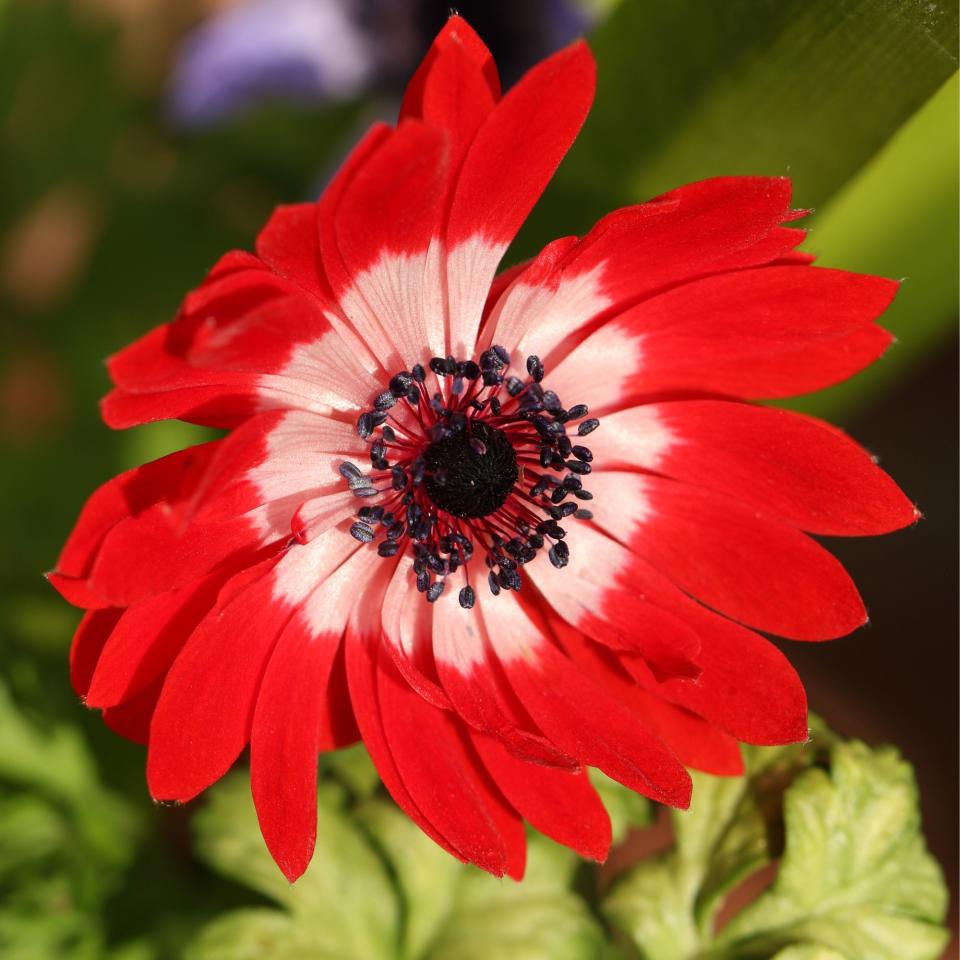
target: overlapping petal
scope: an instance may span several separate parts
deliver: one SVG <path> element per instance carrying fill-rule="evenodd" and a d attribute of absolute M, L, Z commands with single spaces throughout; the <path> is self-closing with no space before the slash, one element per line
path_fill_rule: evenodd
<path fill-rule="evenodd" d="M 227 429 L 225 437 L 125 472 L 91 496 L 49 579 L 68 600 L 86 609 L 70 651 L 73 686 L 116 732 L 148 745 L 148 788 L 157 799 L 187 801 L 217 780 L 249 746 L 254 800 L 266 844 L 291 882 L 307 868 L 316 839 L 316 755 L 361 737 L 397 805 L 450 854 L 501 876 L 523 875 L 525 821 L 591 859 L 606 857 L 611 824 L 584 770 L 591 765 L 658 802 L 684 807 L 690 800 L 689 767 L 729 776 L 742 771 L 738 742 L 774 744 L 807 737 L 807 697 L 788 659 L 757 630 L 806 641 L 840 637 L 866 621 L 864 605 L 843 567 L 810 535 L 873 535 L 911 524 L 917 510 L 862 447 L 825 423 L 748 401 L 805 393 L 844 379 L 882 355 L 891 339 L 875 322 L 897 290 L 892 281 L 815 267 L 802 251 L 787 179 L 741 177 L 706 180 L 605 216 L 586 236 L 557 239 L 530 261 L 496 274 L 502 256 L 579 131 L 594 95 L 594 64 L 583 42 L 550 56 L 503 96 L 490 53 L 462 18 L 453 16 L 410 83 L 397 128 L 376 124 L 317 201 L 277 209 L 250 252 L 226 254 L 168 323 L 112 357 L 104 417 L 115 428 L 171 417 Z M 344 480 L 378 457 L 356 419 L 380 399 L 383 422 L 400 432 L 455 395 L 438 376 L 438 396 L 405 380 L 394 393 L 390 377 L 436 358 L 478 359 L 495 344 L 518 363 L 533 355 L 548 368 L 543 387 L 587 405 L 602 420 L 555 505 L 581 495 L 568 535 L 542 528 L 563 550 L 521 561 L 507 586 L 476 557 L 454 569 L 436 555 L 412 571 L 397 543 L 412 534 L 401 518 L 370 515 L 349 534 L 370 489 Z M 545 461 L 526 455 L 517 479 L 524 511 L 544 508 L 521 484 Z M 375 527 L 393 530 L 385 551 L 366 543 Z M 407 409 L 394 404 L 408 387 L 416 396 Z"/>

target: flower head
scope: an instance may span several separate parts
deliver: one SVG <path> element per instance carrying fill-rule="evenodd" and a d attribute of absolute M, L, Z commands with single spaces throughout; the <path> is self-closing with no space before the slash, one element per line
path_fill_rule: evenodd
<path fill-rule="evenodd" d="M 522 875 L 525 821 L 590 858 L 606 856 L 610 821 L 583 771 L 590 765 L 659 802 L 684 807 L 691 793 L 687 767 L 728 775 L 742 770 L 738 741 L 771 745 L 807 737 L 805 691 L 786 658 L 754 629 L 808 641 L 841 636 L 865 622 L 864 606 L 846 572 L 809 534 L 869 536 L 910 524 L 916 510 L 869 455 L 839 431 L 811 418 L 747 402 L 807 392 L 844 379 L 882 354 L 891 337 L 873 322 L 896 292 L 889 280 L 814 267 L 801 252 L 786 179 L 726 178 L 697 183 L 604 217 L 586 236 L 555 240 L 531 261 L 496 274 L 502 255 L 574 139 L 593 100 L 594 64 L 585 43 L 576 43 L 540 63 L 503 97 L 489 53 L 466 23 L 453 16 L 408 87 L 398 127 L 372 128 L 318 202 L 278 209 L 257 240 L 256 254 L 229 252 L 185 301 L 175 319 L 114 356 L 103 416 L 115 428 L 171 417 L 227 429 L 227 435 L 120 475 L 91 496 L 50 580 L 70 601 L 87 608 L 71 652 L 74 685 L 111 727 L 148 745 L 148 788 L 157 799 L 187 801 L 223 775 L 249 744 L 253 795 L 266 843 L 288 878 L 301 874 L 313 851 L 317 753 L 362 739 L 395 801 L 443 848 L 496 874 Z"/>

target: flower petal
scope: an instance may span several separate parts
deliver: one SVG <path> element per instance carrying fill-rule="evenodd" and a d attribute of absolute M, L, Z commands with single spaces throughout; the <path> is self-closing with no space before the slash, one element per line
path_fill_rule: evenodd
<path fill-rule="evenodd" d="M 444 309 L 441 273 L 440 233 L 449 181 L 450 146 L 444 130 L 410 120 L 385 138 L 345 185 L 335 216 L 334 237 L 346 273 L 331 278 L 342 312 L 367 341 L 371 351 L 390 373 L 425 359 L 424 353 L 445 354 Z"/>
<path fill-rule="evenodd" d="M 476 99 L 482 103 L 486 101 L 497 102 L 500 97 L 500 84 L 497 69 L 491 53 L 476 33 L 462 17 L 452 14 L 438 34 L 407 86 L 400 112 L 400 119 L 412 117 L 452 128 L 462 122 L 457 108 L 460 104 L 447 89 L 454 76 L 466 89 L 473 89 L 474 72 L 486 86 L 486 96 Z"/>
<path fill-rule="evenodd" d="M 593 100 L 596 67 L 587 47 L 581 40 L 534 66 L 503 98 L 478 131 L 468 151 L 456 184 L 446 235 L 448 252 L 447 279 L 451 351 L 456 355 L 472 356 L 484 304 L 500 258 L 547 184 L 578 133 Z M 545 102 L 551 103 L 551 109 L 542 109 Z"/>
<path fill-rule="evenodd" d="M 366 582 L 379 558 L 360 548 L 307 596 L 285 626 L 271 654 L 256 701 L 250 741 L 251 787 L 262 833 L 269 850 L 289 881 L 293 882 L 304 872 L 312 857 L 316 834 L 317 759 L 321 746 L 321 732 L 330 725 L 327 693 L 333 667 L 357 592 L 357 584 Z"/>
<path fill-rule="evenodd" d="M 683 621 L 701 642 L 695 660 L 701 671 L 695 679 L 659 678 L 639 657 L 628 661 L 631 674 L 649 690 L 693 711 L 744 742 L 764 744 L 794 742 L 807 736 L 806 699 L 800 680 L 786 658 L 770 642 L 698 605 L 643 559 L 590 526 L 579 526 L 568 566 L 560 571 L 547 564 L 531 565 L 530 571 L 541 594 L 570 625 L 580 630 L 580 622 L 590 624 L 593 617 L 604 621 L 613 610 L 639 597 Z"/>
<path fill-rule="evenodd" d="M 528 608 L 523 608 L 511 592 L 494 598 L 481 591 L 477 598 L 493 646 L 512 689 L 541 730 L 564 751 L 586 765 L 595 766 L 632 789 L 667 805 L 687 807 L 691 788 L 688 774 L 674 755 L 633 713 L 585 676 L 544 636 L 545 625 L 535 623 Z"/>
<path fill-rule="evenodd" d="M 710 391 L 752 398 L 790 396 L 810 392 L 843 381 L 880 357 L 893 337 L 871 322 L 887 307 L 898 285 L 886 279 L 818 268 L 766 267 L 716 275 L 675 287 L 616 316 L 579 344 L 550 374 L 549 384 L 561 396 L 571 396 L 589 405 L 594 413 L 631 405 L 644 395 L 683 390 Z"/>
<path fill-rule="evenodd" d="M 556 266 L 556 274 L 546 281 L 533 272 L 516 277 L 514 287 L 540 286 L 546 282 L 555 292 L 538 301 L 535 309 L 518 309 L 524 298 L 508 303 L 519 291 L 508 289 L 504 301 L 491 312 L 488 326 L 493 328 L 481 342 L 506 342 L 517 346 L 518 354 L 536 354 L 546 361 L 549 370 L 592 329 L 591 323 L 675 285 L 704 275 L 764 264 L 784 256 L 803 239 L 804 232 L 779 226 L 794 215 L 789 209 L 791 186 L 786 178 L 728 177 L 701 181 L 674 190 L 644 204 L 615 211 L 602 219 Z"/>
<path fill-rule="evenodd" d="M 465 741 L 458 722 L 450 712 L 435 707 L 410 688 L 385 650 L 380 652 L 378 664 L 378 697 L 388 746 L 403 782 L 417 806 L 453 843 L 466 860 L 497 876 L 509 875 L 517 879 L 522 878 L 525 856 L 525 841 L 521 819 L 506 803 Z"/>
<path fill-rule="evenodd" d="M 174 591 L 161 593 L 126 609 L 114 627 L 101 655 L 87 697 L 87 705 L 98 708 L 114 707 L 132 698 L 166 673 L 198 623 L 211 609 L 223 584 L 230 575 L 229 571 L 203 578 Z"/>
<path fill-rule="evenodd" d="M 606 859 L 611 840 L 611 826 L 609 818 L 600 798 L 583 769 L 568 770 L 518 759 L 498 739 L 473 730 L 470 739 L 487 769 L 509 801 L 533 827 L 557 842 L 570 847 L 585 858 L 602 861 Z"/>
<path fill-rule="evenodd" d="M 89 688 L 102 652 L 123 611 L 117 608 L 108 608 L 87 611 L 82 618 L 74 634 L 70 652 L 70 672 L 73 689 L 81 697 L 85 697 Z"/>
<path fill-rule="evenodd" d="M 346 532 L 335 528 L 309 544 L 291 549 L 278 561 L 274 557 L 233 578 L 223 590 L 217 604 L 198 626 L 169 670 L 152 724 L 148 760 L 148 784 L 154 798 L 187 801 L 225 773 L 249 740 L 254 708 L 261 681 L 275 643 L 300 603 L 359 546 Z"/>
<path fill-rule="evenodd" d="M 479 127 L 493 109 L 500 96 L 500 87 L 495 64 L 489 51 L 477 35 L 460 16 L 450 17 L 438 35 L 407 87 L 400 113 L 400 121 L 413 118 L 447 130 L 450 136 L 452 168 L 456 169 L 466 149 Z"/>
<path fill-rule="evenodd" d="M 713 400 L 694 400 L 649 404 L 610 414 L 589 440 L 596 460 L 607 468 L 648 469 L 731 496 L 767 515 L 813 533 L 842 536 L 874 535 L 902 528 L 918 519 L 919 513 L 890 478 L 861 447 L 838 430 L 812 418 L 777 409 Z"/>
<path fill-rule="evenodd" d="M 482 619 L 461 608 L 458 601 L 459 590 L 467 584 L 461 569 L 446 578 L 445 594 L 433 605 L 433 626 L 432 635 L 435 669 L 451 706 L 464 721 L 476 729 L 496 737 L 516 757 L 542 764 L 550 764 L 570 769 L 577 767 L 577 762 L 547 740 L 530 722 L 518 705 L 509 699 L 498 661 L 492 651 Z M 426 606 L 415 592 L 412 598 L 413 603 Z"/>
<path fill-rule="evenodd" d="M 826 550 L 793 527 L 764 517 L 733 499 L 702 488 L 656 476 L 599 470 L 589 477 L 595 498 L 591 505 L 596 523 L 671 579 L 681 589 L 724 614 L 760 630 L 800 640 L 826 640 L 848 634 L 866 621 L 865 609 L 853 583 L 838 561 Z"/>

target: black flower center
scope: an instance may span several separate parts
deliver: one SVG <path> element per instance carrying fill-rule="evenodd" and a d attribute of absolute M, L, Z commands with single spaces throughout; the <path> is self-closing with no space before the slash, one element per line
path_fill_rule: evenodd
<path fill-rule="evenodd" d="M 342 462 L 338 469 L 356 498 L 378 498 L 380 502 L 359 507 L 349 533 L 363 543 L 377 542 L 378 555 L 390 559 L 409 547 L 418 590 L 432 603 L 442 595 L 447 577 L 461 569 L 466 580 L 457 599 L 469 610 L 476 600 L 474 552 L 479 550 L 491 594 L 522 589 L 522 568 L 544 550 L 554 567 L 565 568 L 571 555 L 561 520 L 591 521 L 592 512 L 579 504 L 594 498 L 582 481 L 591 473 L 592 451 L 573 439 L 586 437 L 600 425 L 584 403 L 565 407 L 557 393 L 542 386 L 546 367 L 536 355 L 526 357 L 527 380 L 509 373 L 511 354 L 496 343 L 473 360 L 433 356 L 427 365 L 436 385 L 428 386 L 428 369 L 420 364 L 392 375 L 389 385 L 357 419 L 357 434 L 370 442 L 370 475 L 351 462 Z M 299 542 L 306 542 L 307 530 L 293 532 Z"/>
<path fill-rule="evenodd" d="M 437 507 L 451 515 L 460 518 L 482 518 L 494 513 L 505 503 L 519 476 L 516 453 L 504 431 L 488 426 L 484 421 L 474 420 L 466 430 L 431 444 L 424 453 L 426 469 L 424 479 L 426 492 Z"/>

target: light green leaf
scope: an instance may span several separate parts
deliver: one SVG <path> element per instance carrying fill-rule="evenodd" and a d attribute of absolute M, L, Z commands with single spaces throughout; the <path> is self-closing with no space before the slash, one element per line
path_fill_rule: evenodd
<path fill-rule="evenodd" d="M 694 955 L 707 937 L 714 910 L 722 896 L 742 878 L 771 859 L 769 821 L 778 819 L 779 794 L 798 769 L 812 762 L 816 751 L 799 745 L 767 749 L 745 748 L 746 777 L 724 778 L 694 773 L 693 799 L 689 811 L 672 813 L 676 845 L 670 852 L 642 861 L 614 885 L 603 903 L 603 913 L 617 927 L 627 932 L 649 960 L 674 960 Z"/>
<path fill-rule="evenodd" d="M 188 960 L 232 960 L 258 956 L 287 960 L 300 957 L 310 960 L 470 960 L 495 956 L 504 960 L 598 960 L 606 956 L 602 931 L 571 887 L 580 862 L 574 853 L 536 834 L 530 837 L 526 877 L 521 883 L 493 877 L 461 864 L 424 835 L 407 817 L 382 796 L 370 798 L 348 815 L 344 809 L 344 791 L 323 783 L 320 793 L 317 851 L 309 870 L 292 886 L 286 884 L 262 843 L 245 776 L 233 774 L 212 789 L 209 804 L 195 817 L 198 854 L 222 873 L 274 900 L 281 909 L 246 909 L 228 913 L 207 926 L 192 945 Z"/>
<path fill-rule="evenodd" d="M 957 164 L 959 132 L 956 120 L 960 106 L 958 75 L 954 75 L 867 166 L 813 218 L 806 248 L 818 256 L 818 264 L 904 280 L 895 300 L 879 322 L 897 336 L 897 342 L 879 361 L 848 382 L 789 403 L 792 408 L 842 421 L 865 402 L 901 379 L 955 331 L 957 308 L 956 270 L 960 252 L 956 223 L 958 196 Z"/>
<path fill-rule="evenodd" d="M 573 872 L 578 862 L 575 854 L 538 835 L 529 837 L 527 871 L 523 881 L 499 880 L 472 868 L 464 871 L 451 912 L 425 956 L 425 960 L 486 960 L 492 956 L 506 960 L 596 960 L 603 955 L 604 937 L 582 900 L 568 889 Z"/>
<path fill-rule="evenodd" d="M 785 794 L 786 849 L 773 887 L 731 921 L 718 940 L 738 956 L 764 956 L 770 943 L 808 942 L 833 949 L 851 960 L 869 957 L 885 960 L 933 960 L 943 948 L 948 934 L 941 926 L 946 907 L 946 894 L 940 869 L 927 852 L 921 835 L 917 792 L 912 770 L 891 747 L 872 751 L 861 743 L 838 744 L 832 752 L 830 772 L 814 768 L 803 773 Z"/>
<path fill-rule="evenodd" d="M 232 911 L 208 924 L 187 951 L 186 960 L 309 960 L 346 960 L 347 954 L 327 953 L 314 942 L 312 931 L 301 928 L 294 916 L 274 909 L 261 909 L 252 908 Z"/>
<path fill-rule="evenodd" d="M 262 910 L 252 916 L 249 911 L 219 919 L 214 929 L 208 928 L 193 948 L 192 958 L 227 956 L 222 951 L 237 931 L 259 930 L 277 957 L 301 955 L 336 958 L 392 958 L 398 935 L 399 912 L 395 893 L 384 865 L 354 824 L 342 811 L 342 791 L 325 783 L 319 796 L 316 852 L 312 867 L 293 885 L 287 884 L 263 843 L 250 796 L 248 777 L 235 772 L 213 789 L 207 806 L 195 817 L 198 854 L 221 873 L 268 896 L 286 909 L 265 923 Z"/>
<path fill-rule="evenodd" d="M 75 867 L 98 887 L 111 868 L 125 864 L 132 854 L 132 845 L 137 825 L 131 812 L 118 797 L 102 785 L 86 745 L 75 729 L 62 727 L 44 730 L 18 710 L 5 686 L 0 683 L 0 783 L 16 791 L 28 790 L 49 802 L 47 809 L 59 818 L 63 834 L 57 846 L 67 848 Z M 39 825 L 35 806 L 33 826 Z M 45 829 L 53 829 L 48 818 Z M 11 843 L 16 844 L 15 835 L 11 835 Z"/>
<path fill-rule="evenodd" d="M 458 883 L 464 868 L 449 854 L 427 837 L 409 818 L 393 805 L 380 799 L 363 805 L 358 812 L 359 819 L 368 829 L 393 867 L 404 906 L 405 925 L 398 951 L 400 960 L 412 960 L 423 957 L 452 909 Z"/>
<path fill-rule="evenodd" d="M 845 960 L 842 954 L 821 946 L 807 944 L 807 945 L 790 946 L 776 954 L 773 960 Z"/>
<path fill-rule="evenodd" d="M 649 826 L 653 817 L 653 805 L 648 799 L 613 780 L 597 769 L 591 768 L 589 772 L 591 782 L 598 792 L 610 817 L 612 830 L 612 841 L 614 845 L 623 841 L 629 830 Z"/>
<path fill-rule="evenodd" d="M 340 781 L 357 798 L 366 799 L 372 796 L 380 784 L 379 776 L 364 746 L 359 743 L 347 748 L 323 753 L 320 758 L 320 773 L 328 772 Z"/>
<path fill-rule="evenodd" d="M 832 738 L 820 729 L 812 745 L 746 750 L 747 777 L 729 780 L 696 774 L 691 811 L 674 813 L 675 845 L 672 850 L 637 865 L 614 885 L 601 907 L 612 924 L 629 936 L 645 960 L 777 958 L 781 960 L 894 960 L 932 960 L 944 944 L 943 918 L 945 892 L 938 868 L 925 850 L 919 828 L 917 797 L 910 768 L 890 749 L 871 751 L 860 743 L 836 744 L 830 749 L 830 774 L 812 765 Z M 787 846 L 773 887 L 730 921 L 719 935 L 713 931 L 717 913 L 728 891 L 780 854 L 781 809 Z"/>

